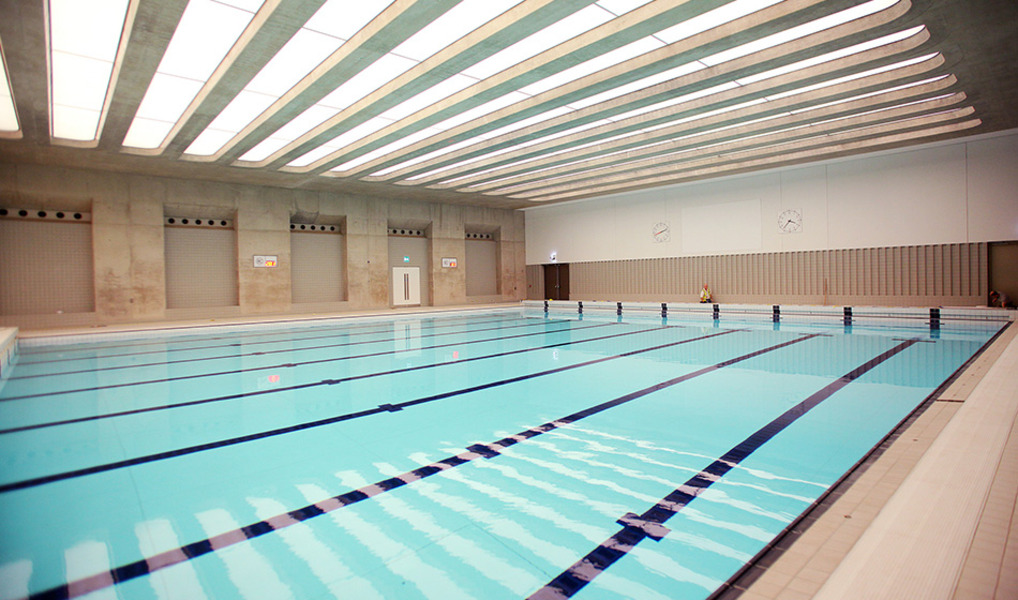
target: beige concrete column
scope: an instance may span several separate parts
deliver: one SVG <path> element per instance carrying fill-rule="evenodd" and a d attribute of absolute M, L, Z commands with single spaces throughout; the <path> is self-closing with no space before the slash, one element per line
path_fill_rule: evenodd
<path fill-rule="evenodd" d="M 433 305 L 438 306 L 443 305 L 464 304 L 466 299 L 465 241 L 461 232 L 458 238 L 447 237 L 431 238 L 431 274 Z M 442 268 L 442 258 L 457 258 L 458 266 L 454 268 Z"/>
<path fill-rule="evenodd" d="M 291 306 L 289 207 L 273 194 L 262 194 L 246 193 L 239 204 L 236 218 L 238 257 L 238 290 L 241 312 L 246 314 L 290 312 Z M 279 266 L 272 268 L 255 268 L 252 261 L 255 255 L 278 255 Z"/>
<path fill-rule="evenodd" d="M 165 186 L 161 179 L 144 177 L 127 177 L 105 174 L 88 176 L 88 188 L 92 197 L 94 282 L 96 317 L 99 323 L 161 319 L 165 313 L 165 273 L 163 227 L 163 203 L 165 196 Z"/>

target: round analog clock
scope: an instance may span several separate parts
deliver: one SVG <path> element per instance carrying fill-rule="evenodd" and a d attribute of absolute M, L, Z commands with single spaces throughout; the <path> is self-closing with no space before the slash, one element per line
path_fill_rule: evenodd
<path fill-rule="evenodd" d="M 671 232 L 669 224 L 664 222 L 659 222 L 652 227 L 652 238 L 655 243 L 667 242 L 670 241 L 670 234 Z"/>
<path fill-rule="evenodd" d="M 794 233 L 801 232 L 803 224 L 803 219 L 801 209 L 787 209 L 780 213 L 778 217 L 778 229 L 780 233 Z"/>

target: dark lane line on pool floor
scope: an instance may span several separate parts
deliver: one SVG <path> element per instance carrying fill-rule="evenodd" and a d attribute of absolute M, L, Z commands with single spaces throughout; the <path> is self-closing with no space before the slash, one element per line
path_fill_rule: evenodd
<path fill-rule="evenodd" d="M 514 350 L 445 362 L 428 364 L 350 376 L 337 379 L 328 379 L 289 386 L 227 395 L 117 412 L 23 426 L 0 430 L 0 435 L 44 428 L 152 412 L 177 408 L 194 406 L 230 400 L 332 385 L 380 376 L 393 375 L 433 368 L 456 365 L 485 359 L 498 358 L 535 351 L 598 341 L 660 330 L 660 328 L 652 328 L 602 336 L 580 340 L 573 340 Z M 539 332 L 532 335 L 546 332 Z"/>
<path fill-rule="evenodd" d="M 187 375 L 157 379 L 137 381 L 32 394 L 25 394 L 0 398 L 0 402 L 41 398 L 75 393 L 88 392 L 188 380 L 217 376 L 238 374 L 275 369 L 292 368 L 303 366 L 390 355 L 451 347 L 506 340 L 548 334 L 547 330 L 522 334 L 498 337 L 409 348 L 305 361 L 294 363 L 285 363 L 225 371 Z M 549 333 L 555 333 L 585 330 L 600 327 L 618 325 L 618 323 L 612 322 L 573 328 L 566 328 Z"/>
<path fill-rule="evenodd" d="M 515 314 L 500 315 L 490 314 L 483 314 L 419 319 L 403 319 L 393 316 L 384 316 L 380 319 L 360 324 L 351 323 L 346 325 L 326 326 L 317 325 L 281 330 L 274 328 L 257 329 L 216 336 L 205 336 L 199 331 L 191 331 L 179 334 L 162 336 L 150 341 L 138 341 L 130 343 L 102 345 L 102 341 L 88 347 L 62 348 L 53 348 L 49 345 L 45 345 L 27 348 L 25 352 L 30 355 L 90 350 L 93 346 L 104 349 L 174 343 L 187 343 L 189 338 L 200 338 L 192 341 L 208 341 L 272 335 L 276 336 L 289 335 L 296 331 L 332 331 L 341 333 L 346 330 L 358 330 L 366 328 L 384 326 L 396 323 L 417 321 L 424 322 L 468 321 L 475 317 L 485 317 L 485 320 L 498 320 L 502 319 L 511 320 L 522 318 L 541 318 Z M 225 323 L 211 326 L 215 328 L 231 327 L 244 329 L 260 323 L 240 324 L 231 324 Z M 88 342 L 75 342 L 68 344 L 60 344 L 60 346 L 79 346 Z M 145 336 L 147 332 L 142 330 L 130 332 L 139 336 Z M 97 337 L 117 334 L 110 332 L 95 334 Z M 150 332 L 158 334 L 166 329 L 158 329 Z M 306 321 L 293 321 L 298 325 Z M 189 329 L 200 329 L 200 326 Z"/>
<path fill-rule="evenodd" d="M 406 408 L 479 391 L 490 389 L 596 364 L 734 333 L 742 330 L 726 330 L 720 332 L 658 345 L 537 372 L 441 393 L 394 404 L 383 404 L 376 407 L 317 420 L 212 442 L 147 455 L 110 463 L 8 483 L 0 486 L 0 494 L 13 491 L 148 463 L 235 445 L 319 427 L 387 412 L 397 412 Z"/>
<path fill-rule="evenodd" d="M 19 376 L 15 375 L 8 377 L 9 380 L 21 380 L 53 376 L 58 376 L 119 370 L 214 360 L 234 359 L 249 356 L 259 356 L 291 352 L 298 352 L 310 350 L 319 350 L 379 343 L 388 343 L 406 338 L 393 337 L 384 339 L 368 340 L 311 346 L 286 348 L 274 350 L 247 352 L 236 354 L 142 363 L 85 369 L 70 371 L 53 372 Z M 421 334 L 412 338 L 413 340 L 454 335 L 467 335 L 487 331 L 516 329 L 550 324 L 563 323 L 562 321 L 534 321 L 521 324 L 446 332 Z M 245 347 L 253 344 L 239 344 L 230 346 Z M 313 337 L 307 337 L 300 340 L 316 339 Z M 270 343 L 284 343 L 281 341 L 274 341 Z M 79 360 L 98 360 L 93 358 Z"/>
<path fill-rule="evenodd" d="M 280 340 L 249 341 L 240 343 L 216 344 L 204 346 L 193 346 L 135 352 L 130 352 L 100 356 L 80 356 L 31 361 L 18 361 L 23 365 L 38 365 L 72 361 L 91 360 L 98 360 L 155 354 L 164 354 L 172 352 L 193 351 L 221 348 L 238 347 L 247 347 L 264 344 L 273 344 L 284 343 L 291 340 L 284 339 Z M 325 339 L 341 337 L 345 335 L 349 337 L 389 332 L 393 329 L 391 325 L 400 321 L 392 321 L 390 326 L 371 331 L 360 331 L 348 334 L 341 331 L 325 335 L 300 337 L 301 340 L 316 339 Z M 479 320 L 469 324 L 486 324 L 494 322 L 513 322 L 521 319 L 491 319 Z M 225 336 L 214 338 L 204 338 L 199 341 L 206 341 L 212 339 L 235 339 L 239 337 L 247 337 L 254 334 L 239 333 L 232 336 Z M 458 322 L 445 325 L 435 325 L 427 328 L 428 330 L 464 326 Z M 167 340 L 158 342 L 150 342 L 145 345 L 187 342 L 184 340 Z M 293 336 L 301 331 L 299 329 L 275 335 L 288 335 Z M 101 346 L 96 349 L 107 349 L 118 346 Z M 81 351 L 90 349 L 76 349 L 70 351 Z M 544 320 L 533 318 L 526 318 L 530 320 Z M 60 352 L 58 349 L 51 352 Z M 317 332 L 322 330 L 313 330 Z"/>
<path fill-rule="evenodd" d="M 759 448 L 812 409 L 872 369 L 915 344 L 918 340 L 906 340 L 852 370 L 786 411 L 733 447 L 723 455 L 663 498 L 642 514 L 627 513 L 617 520 L 621 529 L 530 596 L 527 600 L 559 600 L 573 596 L 600 574 L 632 550 L 646 537 L 659 542 L 671 531 L 663 524 L 698 497 Z"/>
<path fill-rule="evenodd" d="M 733 358 L 616 398 L 563 417 L 486 444 L 472 444 L 464 452 L 396 476 L 242 527 L 170 550 L 31 595 L 27 600 L 67 600 L 122 583 L 308 520 L 360 502 L 480 458 L 491 459 L 498 457 L 501 450 L 647 395 L 728 366 L 819 336 L 819 334 L 807 334 L 800 337 Z M 728 330 L 703 337 L 704 339 L 742 330 Z M 696 341 L 696 337 L 679 343 Z"/>

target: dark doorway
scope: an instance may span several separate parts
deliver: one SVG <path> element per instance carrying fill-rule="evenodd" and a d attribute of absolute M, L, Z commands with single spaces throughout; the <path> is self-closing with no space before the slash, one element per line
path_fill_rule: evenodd
<path fill-rule="evenodd" d="M 546 298 L 552 300 L 569 300 L 569 264 L 548 264 L 544 266 L 544 290 Z"/>
<path fill-rule="evenodd" d="M 990 243 L 988 248 L 989 286 L 990 290 L 994 290 L 1006 294 L 1009 306 L 1018 304 L 1018 241 Z"/>

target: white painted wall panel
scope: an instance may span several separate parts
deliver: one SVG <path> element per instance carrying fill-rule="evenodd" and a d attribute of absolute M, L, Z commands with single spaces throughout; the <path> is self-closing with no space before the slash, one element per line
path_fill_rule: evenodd
<path fill-rule="evenodd" d="M 550 252 L 557 252 L 559 262 L 638 259 L 758 252 L 780 252 L 921 245 L 1018 239 L 1018 131 L 1002 135 L 876 154 L 723 179 L 615 195 L 593 200 L 526 210 L 527 264 L 547 264 Z M 781 235 L 777 230 L 777 215 L 788 207 L 802 209 L 804 221 L 802 233 Z M 649 230 L 659 221 L 667 221 L 672 231 L 670 243 L 653 244 Z M 749 215 L 757 214 L 757 231 L 751 231 Z M 708 215 L 721 212 L 720 221 Z"/>
<path fill-rule="evenodd" d="M 957 144 L 833 163 L 828 166 L 828 193 L 829 243 L 831 248 L 857 248 L 882 246 L 965 242 L 967 235 L 965 225 L 966 198 L 965 179 L 965 145 Z"/>
<path fill-rule="evenodd" d="M 1018 239 L 1018 134 L 977 141 L 968 144 L 968 158 L 969 170 L 967 179 L 969 200 L 968 233 L 971 241 L 998 241 Z"/>

